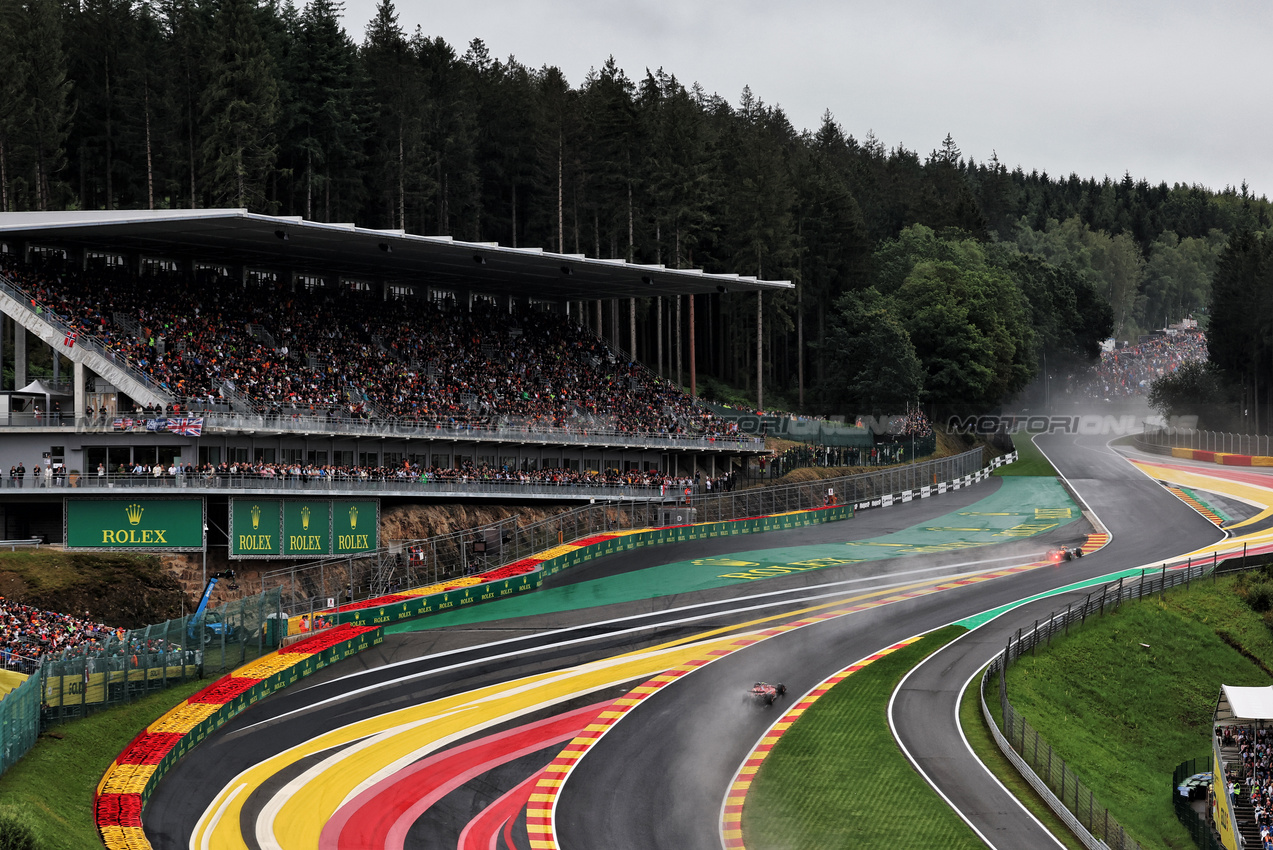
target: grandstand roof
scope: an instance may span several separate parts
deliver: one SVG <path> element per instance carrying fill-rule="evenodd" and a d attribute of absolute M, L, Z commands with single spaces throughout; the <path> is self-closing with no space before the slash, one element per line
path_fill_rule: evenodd
<path fill-rule="evenodd" d="M 305 273 L 418 283 L 442 287 L 460 287 L 493 294 L 564 300 L 789 289 L 792 283 L 728 274 L 710 274 L 698 269 L 675 269 L 524 248 L 512 248 L 493 243 L 461 242 L 450 237 L 413 235 L 399 230 L 382 230 L 250 213 L 246 209 L 0 212 L 0 238 L 116 253 L 137 253 L 167 258 L 267 269 L 286 268 Z"/>

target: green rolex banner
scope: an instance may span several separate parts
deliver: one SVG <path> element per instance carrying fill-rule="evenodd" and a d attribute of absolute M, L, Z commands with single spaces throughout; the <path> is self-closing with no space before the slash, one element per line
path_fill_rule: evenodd
<path fill-rule="evenodd" d="M 331 501 L 322 499 L 309 500 L 284 500 L 283 505 L 283 555 L 296 556 L 323 555 L 331 554 Z"/>
<path fill-rule="evenodd" d="M 379 501 L 371 500 L 353 501 L 337 500 L 332 503 L 332 530 L 333 554 L 352 554 L 378 549 Z"/>
<path fill-rule="evenodd" d="M 200 551 L 204 547 L 204 499 L 115 498 L 111 499 L 66 499 L 64 505 L 65 541 L 67 550 L 83 549 L 135 551 Z"/>
<path fill-rule="evenodd" d="M 282 501 L 277 499 L 255 499 L 231 498 L 229 507 L 231 532 L 229 544 L 231 557 L 251 557 L 280 556 L 283 552 L 281 527 Z"/>

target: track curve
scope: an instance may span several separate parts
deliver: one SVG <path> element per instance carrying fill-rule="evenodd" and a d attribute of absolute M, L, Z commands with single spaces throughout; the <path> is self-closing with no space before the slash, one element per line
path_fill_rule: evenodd
<path fill-rule="evenodd" d="M 506 621 L 482 622 L 391 637 L 376 653 L 321 672 L 304 686 L 283 691 L 236 719 L 183 761 L 161 782 L 144 819 L 155 848 L 188 848 L 195 823 L 219 792 L 247 767 L 342 726 L 412 706 L 448 700 L 467 693 L 706 634 L 729 634 L 746 621 L 790 619 L 791 612 L 848 598 L 874 599 L 865 609 L 777 635 L 722 656 L 654 693 L 610 729 L 574 767 L 557 800 L 558 839 L 560 847 L 719 847 L 719 809 L 730 779 L 771 718 L 742 705 L 739 687 L 757 679 L 782 681 L 799 694 L 851 661 L 930 628 L 1115 568 L 1102 553 L 1057 569 L 1036 569 L 961 587 L 949 577 L 1032 560 L 1049 544 L 1046 538 L 976 550 L 858 563 L 740 585 Z M 422 820 L 393 827 L 394 842 L 374 846 L 414 847 L 478 842 L 490 847 L 529 847 L 526 816 L 513 814 L 533 789 L 525 783 L 540 756 L 521 756 L 518 769 L 502 768 L 441 798 Z M 861 515 L 848 523 L 649 549 L 608 558 L 568 575 L 571 583 L 660 563 L 756 549 L 868 538 L 931 519 L 977 501 L 1000 486 L 997 479 L 977 487 Z M 303 760 L 250 792 L 238 816 L 242 841 L 225 847 L 272 848 L 273 835 L 259 826 L 290 804 L 278 794 L 315 762 Z M 612 682 L 555 706 L 488 723 L 481 734 L 493 737 L 622 694 L 636 682 Z M 1183 524 L 1198 516 L 1134 470 L 1141 483 L 1170 499 Z M 448 747 L 472 745 L 478 736 L 459 736 Z M 499 803 L 492 815 L 477 816 L 490 803 Z M 1092 476 L 1108 475 L 1111 470 L 1094 467 Z"/>
<path fill-rule="evenodd" d="M 965 686 L 1003 646 L 1021 624 L 1083 599 L 1085 592 L 1057 595 L 1024 605 L 952 642 L 917 666 L 899 686 L 890 709 L 890 721 L 899 742 L 916 768 L 991 847 L 1009 848 L 1058 846 L 1054 837 L 994 778 L 969 748 L 959 727 L 958 706 Z M 1107 444 L 1107 439 L 1051 435 L 1037 439 L 1038 446 L 1113 535 L 1110 543 L 1098 553 L 1083 560 L 1084 572 L 1106 573 L 1165 560 L 1215 542 L 1225 534 L 1141 472 Z"/>

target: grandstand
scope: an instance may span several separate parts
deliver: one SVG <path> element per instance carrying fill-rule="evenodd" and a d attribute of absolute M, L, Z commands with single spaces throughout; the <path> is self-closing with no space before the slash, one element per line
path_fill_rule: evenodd
<path fill-rule="evenodd" d="M 577 500 L 658 499 L 696 471 L 715 479 L 763 451 L 763 445 L 624 351 L 637 348 L 635 300 L 790 288 L 789 283 L 421 236 L 225 210 L 0 213 L 0 365 L 13 381 L 0 384 L 0 538 L 67 539 L 64 497 L 178 496 L 199 499 L 215 546 L 221 517 L 235 493 L 405 500 L 474 498 Z M 624 299 L 630 322 L 618 321 Z"/>

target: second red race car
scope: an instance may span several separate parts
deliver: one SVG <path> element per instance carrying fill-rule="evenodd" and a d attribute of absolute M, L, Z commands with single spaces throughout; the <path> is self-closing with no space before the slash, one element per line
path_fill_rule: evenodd
<path fill-rule="evenodd" d="M 749 698 L 755 705 L 771 706 L 778 698 L 786 693 L 786 686 L 782 684 L 772 685 L 762 682 L 756 682 L 752 687 L 749 694 Z"/>

